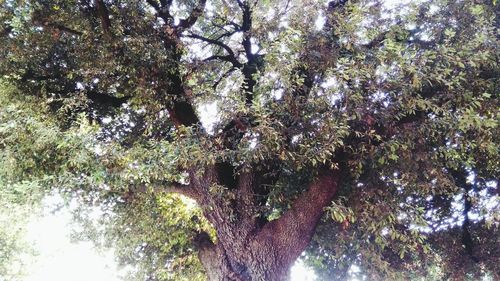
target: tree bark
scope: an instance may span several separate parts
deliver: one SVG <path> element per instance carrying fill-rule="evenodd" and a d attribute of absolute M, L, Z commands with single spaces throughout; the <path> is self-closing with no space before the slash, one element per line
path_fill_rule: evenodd
<path fill-rule="evenodd" d="M 210 209 L 205 211 L 205 215 L 214 226 L 216 230 L 218 239 L 215 244 L 208 235 L 203 233 L 199 235 L 197 243 L 199 251 L 199 257 L 206 271 L 208 280 L 239 281 L 284 281 L 289 279 L 289 272 L 292 265 L 308 245 L 314 233 L 316 226 L 324 212 L 324 208 L 328 206 L 337 192 L 340 179 L 340 171 L 323 170 L 309 185 L 307 190 L 293 203 L 291 208 L 278 219 L 269 222 L 259 227 L 255 221 L 241 219 L 235 222 L 228 221 L 224 214 L 228 210 Z"/>

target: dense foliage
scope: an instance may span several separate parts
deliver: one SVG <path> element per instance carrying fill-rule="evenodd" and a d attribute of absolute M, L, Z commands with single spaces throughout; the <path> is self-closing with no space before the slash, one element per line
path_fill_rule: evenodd
<path fill-rule="evenodd" d="M 497 179 L 499 175 L 499 13 L 497 1 L 437 0 L 395 4 L 391 1 L 241 0 L 148 0 L 142 1 L 106 0 L 2 1 L 0 11 L 0 81 L 0 194 L 17 188 L 23 192 L 57 189 L 85 204 L 77 215 L 86 228 L 81 235 L 103 246 L 115 247 L 120 263 L 132 266 L 131 280 L 284 280 L 290 265 L 305 249 L 304 259 L 321 278 L 342 280 L 358 275 L 374 280 L 462 280 L 486 275 L 499 279 L 498 264 L 500 260 L 499 227 L 500 220 Z M 87 206 L 99 206 L 102 213 L 98 222 Z M 214 265 L 214 256 L 225 259 Z"/>
<path fill-rule="evenodd" d="M 30 219 L 34 219 L 40 210 L 39 206 L 43 195 L 41 182 L 44 177 L 31 178 L 25 178 L 19 174 L 24 168 L 10 161 L 15 160 L 12 156 L 14 152 L 2 146 L 0 173 L 0 270 L 0 281 L 16 281 L 23 277 L 29 269 L 30 257 L 35 253 L 30 243 L 25 238 L 27 231 L 27 225 Z M 17 128 L 29 128 L 33 130 L 46 131 L 49 124 L 31 116 L 30 103 L 22 103 L 23 98 L 17 97 L 13 100 L 11 94 L 13 89 L 2 83 L 0 91 L 0 103 L 2 104 L 0 114 L 0 134 L 2 138 L 2 145 L 12 141 L 16 142 L 29 139 L 33 142 L 33 137 Z M 15 136 L 11 131 L 16 130 Z M 17 116 L 13 120 L 12 116 Z"/>

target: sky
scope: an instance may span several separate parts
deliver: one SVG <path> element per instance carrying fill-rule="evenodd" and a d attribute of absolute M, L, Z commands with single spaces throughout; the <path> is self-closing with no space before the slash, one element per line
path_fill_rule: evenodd
<path fill-rule="evenodd" d="M 32 258 L 29 275 L 21 281 L 65 281 L 69 280 L 76 281 L 119 281 L 120 271 L 114 261 L 113 252 L 100 253 L 94 248 L 91 242 L 72 242 L 70 238 L 71 228 L 71 216 L 69 208 L 63 208 L 56 212 L 51 212 L 52 206 L 47 206 L 42 217 L 32 219 L 28 226 L 27 241 L 32 243 L 37 254 L 36 256 Z"/>

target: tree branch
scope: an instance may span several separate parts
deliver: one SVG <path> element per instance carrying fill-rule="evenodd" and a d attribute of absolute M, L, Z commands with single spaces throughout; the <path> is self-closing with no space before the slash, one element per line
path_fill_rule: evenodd
<path fill-rule="evenodd" d="M 293 203 L 292 207 L 279 218 L 266 224 L 259 233 L 255 236 L 256 241 L 271 240 L 278 253 L 284 264 L 290 264 L 302 253 L 309 243 L 314 233 L 316 226 L 324 212 L 324 208 L 328 206 L 337 192 L 340 181 L 340 171 L 335 171 L 324 169 L 319 174 L 316 179 L 311 182 L 307 190 L 297 199 Z"/>
<path fill-rule="evenodd" d="M 465 252 L 470 259 L 475 262 L 479 261 L 477 257 L 474 254 L 474 245 L 472 237 L 470 230 L 470 222 L 469 213 L 472 207 L 472 203 L 471 199 L 469 195 L 469 191 L 473 190 L 474 186 L 471 184 L 467 183 L 467 173 L 463 168 L 462 170 L 448 169 L 450 173 L 454 180 L 455 184 L 459 187 L 463 189 L 464 193 L 463 192 L 464 208 L 462 213 L 464 220 L 462 226 L 462 234 L 461 241 Z"/>
<path fill-rule="evenodd" d="M 156 86 L 156 90 L 160 96 L 166 95 L 173 98 L 166 105 L 170 118 L 176 127 L 185 126 L 201 125 L 200 121 L 193 106 L 190 101 L 189 94 L 189 90 L 184 83 L 182 75 L 179 67 L 181 62 L 183 45 L 179 37 L 179 33 L 174 30 L 171 25 L 167 25 L 168 31 L 162 34 L 162 38 L 166 52 L 169 53 L 171 64 L 168 73 L 161 73 L 157 78 L 158 83 Z"/>
<path fill-rule="evenodd" d="M 240 8 L 243 9 L 245 4 L 245 3 L 240 0 L 236 0 L 237 3 Z"/>
<path fill-rule="evenodd" d="M 154 9 L 158 14 L 161 10 L 161 8 L 159 4 L 156 0 L 146 0 L 146 1 L 150 6 L 154 8 Z"/>
<path fill-rule="evenodd" d="M 213 55 L 204 59 L 203 58 L 203 62 L 208 62 L 214 60 L 218 60 L 231 63 L 233 65 L 233 69 L 238 68 L 239 68 L 243 65 L 241 63 L 236 60 L 233 56 L 229 55 L 221 56 L 223 55 Z"/>
<path fill-rule="evenodd" d="M 241 26 L 238 24 L 232 21 L 228 21 L 224 24 L 217 24 L 216 22 L 212 22 L 211 24 L 216 27 L 225 31 L 226 31 L 227 34 L 231 35 L 237 32 L 241 31 Z M 227 26 L 232 26 L 234 29 L 231 31 L 227 31 L 225 27 Z M 216 16 L 214 20 L 214 21 L 219 20 L 223 21 L 224 19 Z"/>
<path fill-rule="evenodd" d="M 13 28 L 11 25 L 7 25 L 9 26 L 4 27 L 2 31 L 0 33 L 0 37 L 3 37 L 8 35 L 12 32 Z"/>
<path fill-rule="evenodd" d="M 131 97 L 132 96 L 118 97 L 109 94 L 97 92 L 95 91 L 86 91 L 85 93 L 88 99 L 90 100 L 97 105 L 104 106 L 110 106 L 113 108 L 118 108 L 128 101 Z"/>
<path fill-rule="evenodd" d="M 221 56 L 218 58 L 225 58 L 222 60 L 227 61 L 232 63 L 234 67 L 241 67 L 242 65 L 236 58 L 234 52 L 229 46 L 222 42 L 217 40 L 208 38 L 200 35 L 194 34 L 189 34 L 188 37 L 200 40 L 208 43 L 214 45 L 216 45 L 224 49 L 228 54 L 227 56 Z"/>
<path fill-rule="evenodd" d="M 109 38 L 111 35 L 110 27 L 111 29 L 111 24 L 109 16 L 109 12 L 103 0 L 96 0 L 95 2 L 98 14 L 101 21 L 101 25 L 103 30 L 103 33 Z"/>
<path fill-rule="evenodd" d="M 173 22 L 173 18 L 170 14 L 170 6 L 172 1 L 168 1 L 160 0 L 160 4 L 155 0 L 146 0 L 147 3 L 154 8 L 160 18 L 162 18 L 168 25 L 172 20 Z"/>
<path fill-rule="evenodd" d="M 246 104 L 250 106 L 253 100 L 253 93 L 254 87 L 256 83 L 254 76 L 258 69 L 255 58 L 256 58 L 252 52 L 251 34 L 252 22 L 252 13 L 251 8 L 247 0 L 243 2 L 239 1 L 238 0 L 238 4 L 243 12 L 242 19 L 241 30 L 243 33 L 242 45 L 244 49 L 247 60 L 244 66 L 242 71 L 245 78 L 244 81 L 244 88 Z"/>
<path fill-rule="evenodd" d="M 69 33 L 71 34 L 80 36 L 84 34 L 81 32 L 65 26 L 61 24 L 60 24 L 45 22 L 44 24 L 45 26 L 59 30 L 63 32 Z"/>
<path fill-rule="evenodd" d="M 227 77 L 233 72 L 237 69 L 233 67 L 234 68 L 232 68 L 227 71 L 222 75 L 221 76 L 220 78 L 216 80 L 214 84 L 213 83 L 212 87 L 215 91 L 217 87 L 223 79 Z"/>
<path fill-rule="evenodd" d="M 182 195 L 197 201 L 199 200 L 199 195 L 197 191 L 190 184 L 186 185 L 174 182 L 167 182 L 163 183 L 159 182 L 161 183 L 153 184 L 151 185 L 152 191 L 156 193 L 174 193 Z"/>
<path fill-rule="evenodd" d="M 242 25 L 243 39 L 242 44 L 244 48 L 247 58 L 249 65 L 253 59 L 253 55 L 251 51 L 251 37 L 250 33 L 252 24 L 252 17 L 251 10 L 248 4 L 248 2 L 246 2 L 241 6 L 243 13 L 243 20 Z"/>
<path fill-rule="evenodd" d="M 185 19 L 181 19 L 178 26 L 176 26 L 182 30 L 187 29 L 194 25 L 198 19 L 202 14 L 206 4 L 206 0 L 199 0 L 199 1 L 198 5 L 194 8 L 189 16 Z"/>

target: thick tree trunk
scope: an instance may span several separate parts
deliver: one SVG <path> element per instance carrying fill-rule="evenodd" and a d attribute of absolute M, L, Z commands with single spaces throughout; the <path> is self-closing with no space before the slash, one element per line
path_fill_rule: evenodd
<path fill-rule="evenodd" d="M 244 258 L 243 264 L 234 257 L 230 257 L 224 248 L 221 243 L 215 244 L 207 244 L 205 248 L 200 248 L 199 256 L 207 273 L 208 280 L 213 281 L 252 281 L 256 280 L 283 281 L 288 280 L 291 264 L 283 264 L 279 256 L 276 255 L 276 250 L 269 241 L 255 241 L 244 248 L 231 249 L 241 251 L 238 259 Z"/>
<path fill-rule="evenodd" d="M 329 171 L 325 170 L 308 186 L 308 190 L 301 195 L 293 204 L 291 209 L 286 212 L 278 219 L 269 222 L 259 227 L 243 219 L 236 222 L 229 222 L 223 218 L 223 214 L 226 210 L 212 209 L 205 214 L 212 223 L 217 231 L 218 239 L 215 245 L 206 234 L 201 234 L 198 238 L 199 257 L 206 271 L 208 279 L 212 281 L 218 280 L 231 281 L 284 281 L 289 279 L 289 272 L 292 265 L 308 245 L 326 206 L 328 206 L 336 193 L 340 178 L 338 171 Z"/>

